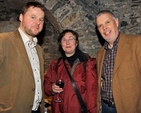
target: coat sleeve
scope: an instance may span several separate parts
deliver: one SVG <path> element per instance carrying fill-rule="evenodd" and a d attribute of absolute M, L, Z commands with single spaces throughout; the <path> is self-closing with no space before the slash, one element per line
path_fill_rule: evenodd
<path fill-rule="evenodd" d="M 97 91 L 98 83 L 96 71 L 96 62 L 95 58 L 91 59 L 93 58 L 89 58 L 89 59 L 86 66 L 86 90 L 87 88 L 86 92 L 85 101 L 87 106 L 88 112 L 89 113 L 96 113 L 97 111 L 97 106 L 96 102 L 97 104 L 96 98 L 97 100 Z"/>
<path fill-rule="evenodd" d="M 49 96 L 53 95 L 52 90 L 52 84 L 54 83 L 56 74 L 55 69 L 55 65 L 57 61 L 57 59 L 56 59 L 53 61 L 52 62 L 49 67 L 46 74 L 45 73 L 44 80 L 44 91 L 47 96 Z"/>
<path fill-rule="evenodd" d="M 141 62 L 141 36 L 138 36 L 137 45 L 136 49 L 136 53 L 137 57 L 136 55 L 137 59 L 137 61 L 139 68 L 138 66 L 140 73 L 141 71 L 141 64 L 140 66 Z"/>
<path fill-rule="evenodd" d="M 3 60 L 4 56 L 3 58 L 3 51 L 1 41 L 0 42 L 0 67 L 1 67 Z"/>

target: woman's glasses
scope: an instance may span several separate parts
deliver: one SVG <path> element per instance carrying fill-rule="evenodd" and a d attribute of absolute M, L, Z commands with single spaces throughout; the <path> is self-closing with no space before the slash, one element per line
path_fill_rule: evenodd
<path fill-rule="evenodd" d="M 63 43 L 70 42 L 70 43 L 74 41 L 75 40 L 77 39 L 74 38 L 71 38 L 67 39 L 62 39 L 61 42 Z"/>

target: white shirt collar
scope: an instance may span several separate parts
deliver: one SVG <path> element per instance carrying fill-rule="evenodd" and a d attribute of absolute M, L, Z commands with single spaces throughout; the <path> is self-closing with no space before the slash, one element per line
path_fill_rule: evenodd
<path fill-rule="evenodd" d="M 29 42 L 32 42 L 24 32 L 19 28 L 18 29 L 21 35 L 22 39 L 24 43 L 25 44 Z M 33 40 L 35 47 L 37 43 L 38 42 L 37 37 L 34 37 Z"/>

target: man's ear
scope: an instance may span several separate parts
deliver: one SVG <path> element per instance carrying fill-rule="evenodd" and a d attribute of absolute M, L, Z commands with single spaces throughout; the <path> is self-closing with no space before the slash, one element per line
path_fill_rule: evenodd
<path fill-rule="evenodd" d="M 23 19 L 23 14 L 20 14 L 19 17 L 20 23 Z"/>
<path fill-rule="evenodd" d="M 117 18 L 115 18 L 115 21 L 118 28 L 119 26 L 119 19 Z"/>

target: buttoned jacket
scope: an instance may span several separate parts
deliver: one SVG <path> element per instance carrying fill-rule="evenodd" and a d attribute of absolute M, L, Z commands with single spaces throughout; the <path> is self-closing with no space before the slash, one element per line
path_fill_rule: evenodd
<path fill-rule="evenodd" d="M 133 35 L 126 35 L 121 33 L 120 36 L 117 51 L 114 63 L 114 68 L 112 76 L 112 90 L 116 107 L 117 111 L 117 113 L 141 113 L 141 36 Z M 100 96 L 101 81 L 102 69 L 103 62 L 106 50 L 105 50 L 103 46 L 98 52 L 96 56 L 97 61 L 97 65 L 98 83 L 98 97 L 97 101 L 98 105 L 98 109 L 99 109 L 101 101 Z"/>
<path fill-rule="evenodd" d="M 19 32 L 17 29 L 16 31 L 7 33 L 1 33 L 0 36 L 0 113 L 31 113 L 34 99 L 35 89 L 35 85 L 33 73 L 29 59 L 23 42 Z M 40 70 L 42 87 L 43 90 L 43 53 L 41 48 L 38 44 L 36 47 L 37 53 L 39 57 L 40 65 Z M 42 103 L 43 105 L 43 101 L 42 99 Z"/>

